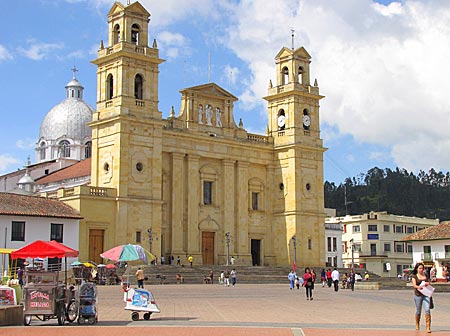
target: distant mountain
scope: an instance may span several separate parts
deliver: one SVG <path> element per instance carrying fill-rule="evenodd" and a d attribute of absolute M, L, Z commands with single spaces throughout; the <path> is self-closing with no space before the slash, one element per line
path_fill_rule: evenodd
<path fill-rule="evenodd" d="M 431 218 L 437 218 L 441 221 L 450 219 L 450 173 L 436 172 L 433 168 L 426 173 L 421 170 L 417 176 L 404 169 L 381 169 L 375 166 L 365 174 L 361 174 L 357 177 L 347 178 L 344 183 L 337 186 L 327 181 L 324 184 L 325 208 L 335 208 L 339 217 L 348 214 L 360 214 L 372 211 L 386 211 L 391 214 Z"/>

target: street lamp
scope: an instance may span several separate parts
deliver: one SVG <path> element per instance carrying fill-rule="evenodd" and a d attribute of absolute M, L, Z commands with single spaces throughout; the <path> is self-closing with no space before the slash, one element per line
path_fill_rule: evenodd
<path fill-rule="evenodd" d="M 350 241 L 351 245 L 351 270 L 354 271 L 354 241 L 353 237 Z"/>
<path fill-rule="evenodd" d="M 226 255 L 226 266 L 230 265 L 229 264 L 229 250 L 230 246 L 231 236 L 230 232 L 226 232 L 225 234 L 226 240 L 226 248 L 227 246 Z"/>
<path fill-rule="evenodd" d="M 295 267 L 296 265 L 296 251 L 297 239 L 295 235 L 293 236 L 291 237 L 293 238 L 291 238 L 293 242 L 294 252 L 294 257 L 293 259 Z"/>
<path fill-rule="evenodd" d="M 153 232 L 152 234 L 152 230 L 151 228 L 147 230 L 149 243 L 149 252 L 152 252 L 152 244 L 153 236 L 152 238 Z"/>

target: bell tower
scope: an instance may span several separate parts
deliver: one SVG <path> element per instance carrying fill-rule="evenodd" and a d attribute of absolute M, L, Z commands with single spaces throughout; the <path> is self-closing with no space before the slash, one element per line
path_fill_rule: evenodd
<path fill-rule="evenodd" d="M 269 88 L 269 95 L 263 98 L 268 101 L 268 134 L 273 137 L 274 143 L 275 166 L 274 185 L 278 190 L 273 194 L 274 214 L 275 224 L 286 228 L 286 238 L 279 248 L 287 249 L 288 263 L 297 260 L 297 264 L 323 265 L 325 261 L 324 236 L 324 225 L 323 154 L 325 150 L 320 135 L 319 110 L 319 101 L 324 97 L 319 94 L 319 89 L 316 80 L 312 86 L 310 80 L 310 69 L 311 57 L 305 49 L 301 47 L 295 50 L 283 47 L 275 58 L 277 76 L 275 87 L 270 81 Z M 296 240 L 297 248 L 293 248 L 292 240 Z M 292 255 L 297 252 L 296 258 Z"/>
<path fill-rule="evenodd" d="M 128 5 L 115 2 L 108 14 L 108 46 L 101 41 L 97 59 L 91 62 L 97 66 L 97 110 L 90 125 L 92 129 L 92 164 L 91 185 L 96 187 L 115 188 L 117 199 L 116 232 L 127 233 L 122 237 L 118 237 L 116 241 L 123 240 L 123 243 L 135 240 L 134 234 L 152 229 L 154 236 L 161 232 L 162 199 L 162 114 L 158 109 L 158 84 L 159 66 L 163 61 L 160 57 L 155 40 L 150 48 L 148 42 L 148 26 L 150 14 L 138 1 Z M 154 252 L 158 255 L 160 247 L 156 241 L 153 245 Z"/>

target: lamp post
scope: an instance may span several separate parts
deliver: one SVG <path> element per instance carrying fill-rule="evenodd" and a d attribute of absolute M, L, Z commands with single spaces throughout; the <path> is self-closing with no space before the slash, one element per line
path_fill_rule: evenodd
<path fill-rule="evenodd" d="M 225 234 L 226 242 L 226 248 L 227 246 L 226 255 L 226 266 L 230 265 L 229 264 L 229 250 L 230 246 L 231 236 L 230 232 L 226 232 Z"/>
<path fill-rule="evenodd" d="M 293 242 L 294 252 L 294 257 L 293 259 L 295 267 L 296 265 L 296 251 L 297 239 L 295 235 L 293 236 L 291 237 L 293 238 L 291 238 Z"/>
<path fill-rule="evenodd" d="M 354 271 L 354 241 L 353 237 L 350 241 L 351 245 L 351 270 Z"/>
<path fill-rule="evenodd" d="M 152 252 L 152 241 L 153 239 L 152 234 L 152 230 L 151 228 L 147 230 L 149 243 L 149 252 Z"/>

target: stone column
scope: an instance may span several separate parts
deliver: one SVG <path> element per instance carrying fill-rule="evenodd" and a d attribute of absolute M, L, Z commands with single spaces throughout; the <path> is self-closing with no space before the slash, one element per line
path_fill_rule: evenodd
<path fill-rule="evenodd" d="M 237 231 L 235 237 L 235 244 L 236 251 L 239 255 L 248 254 L 250 253 L 249 247 L 248 226 L 248 172 L 249 164 L 246 162 L 238 161 L 236 169 L 236 188 L 235 192 L 236 204 L 236 223 Z"/>
<path fill-rule="evenodd" d="M 171 197 L 172 201 L 171 208 L 171 216 L 172 238 L 172 249 L 173 253 L 180 253 L 183 249 L 183 198 L 183 162 L 184 154 L 180 153 L 172 153 L 172 182 Z"/>
<path fill-rule="evenodd" d="M 198 255 L 200 251 L 199 234 L 198 226 L 199 222 L 199 214 L 200 194 L 201 188 L 200 184 L 199 161 L 200 157 L 195 155 L 187 155 L 187 174 L 188 178 L 187 183 L 188 188 L 187 191 L 187 238 L 186 245 L 188 254 Z"/>
<path fill-rule="evenodd" d="M 219 232 L 220 237 L 218 240 L 218 242 L 225 239 L 225 233 L 229 231 L 231 235 L 230 250 L 230 257 L 235 254 L 235 246 L 237 237 L 237 233 L 235 223 L 235 201 L 234 201 L 236 193 L 235 185 L 234 181 L 235 181 L 235 160 L 222 160 L 223 172 L 223 188 L 222 186 L 223 194 L 223 226 L 222 224 L 223 231 Z M 220 253 L 226 258 L 226 249 L 227 247 L 225 242 Z"/>

